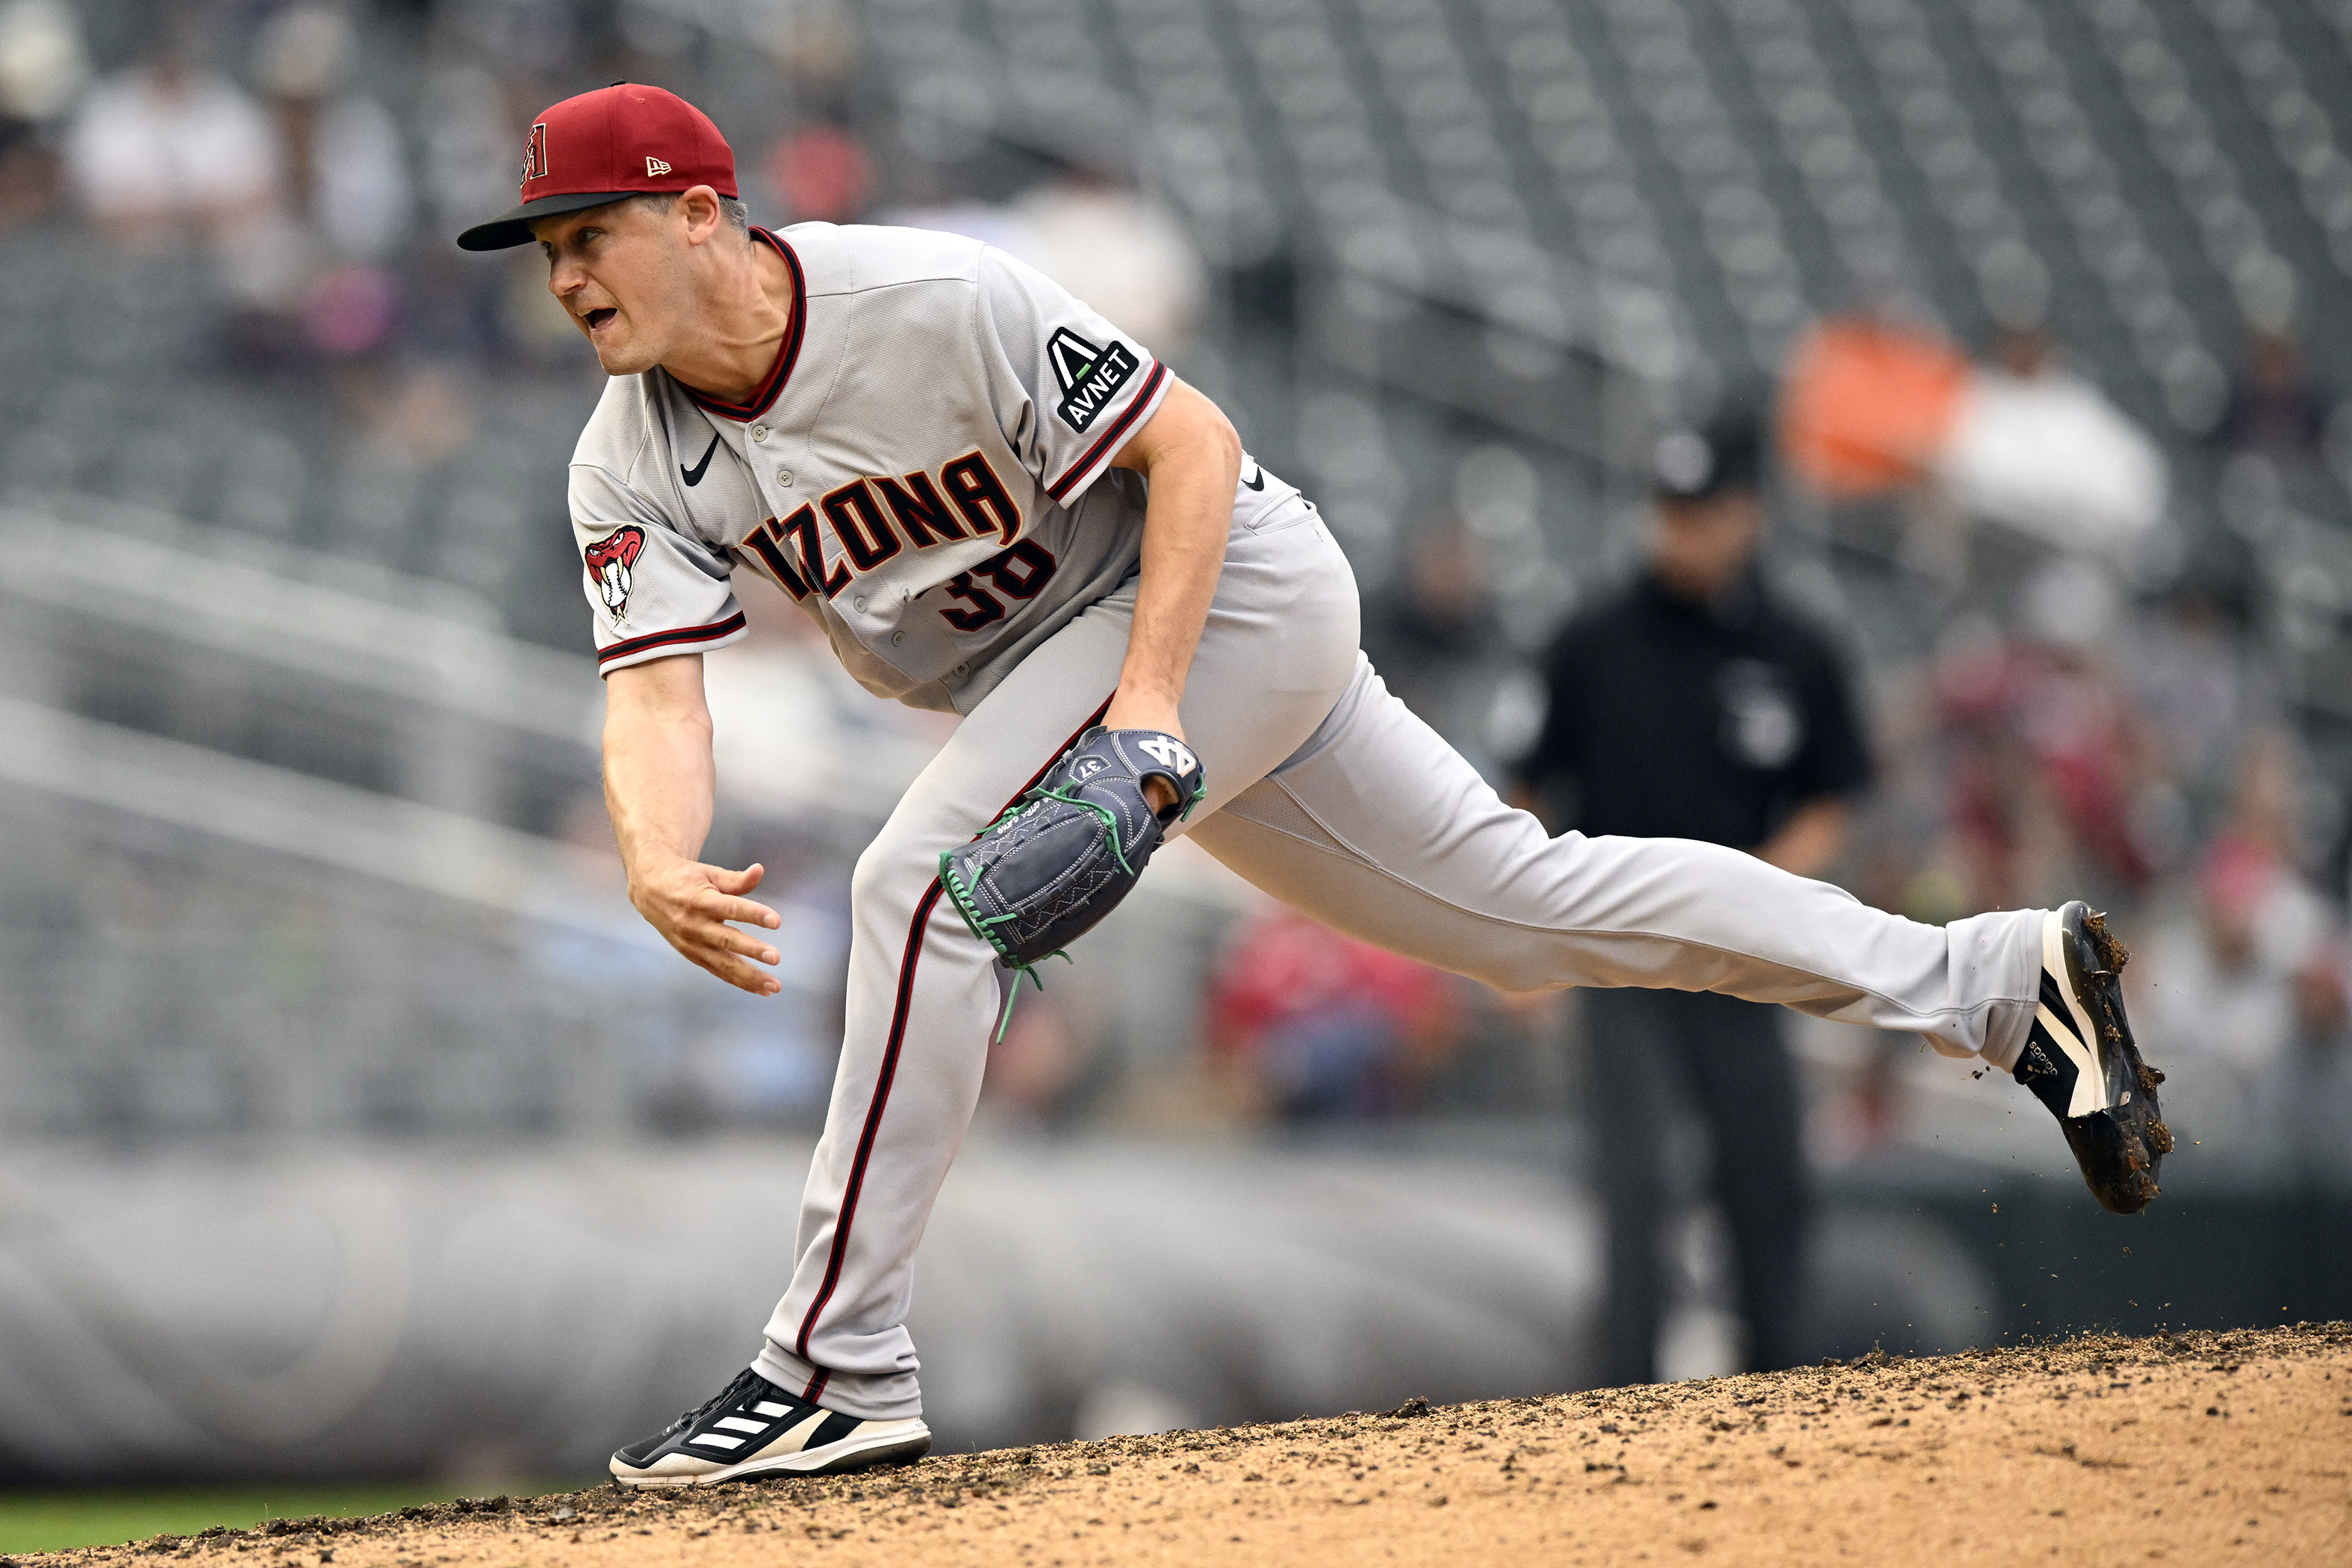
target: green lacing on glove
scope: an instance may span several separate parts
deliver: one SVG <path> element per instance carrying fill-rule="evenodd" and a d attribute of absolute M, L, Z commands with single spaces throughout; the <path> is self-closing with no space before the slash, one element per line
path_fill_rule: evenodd
<path fill-rule="evenodd" d="M 992 1046 L 1001 1045 L 1006 1035 L 1015 1002 L 1019 994 L 1021 979 L 1025 975 L 1042 994 L 1045 987 L 1034 964 L 1016 963 L 1007 959 L 1007 964 L 1013 972 L 1013 979 L 1007 992 L 1004 1007 L 999 1024 L 991 1042 Z M 1066 950 L 1057 950 L 1044 958 L 1060 957 L 1066 963 L 1075 963 Z"/>
<path fill-rule="evenodd" d="M 1011 954 L 988 929 L 1015 918 L 1013 913 L 993 917 L 983 917 L 980 913 L 971 890 L 953 867 L 953 850 L 940 852 L 939 858 L 939 877 L 944 889 L 964 920 L 994 947 L 1002 959 L 1011 963 Z"/>
<path fill-rule="evenodd" d="M 970 926 L 985 939 L 998 954 L 999 961 L 1013 971 L 1014 978 L 991 1046 L 1001 1044 L 1006 1034 L 1023 975 L 1028 977 L 1041 993 L 1045 988 L 1034 963 L 1018 961 L 990 929 L 1017 918 L 1014 912 L 994 917 L 982 917 L 973 900 L 971 889 L 951 864 L 954 851 L 943 851 L 940 858 L 940 879 L 944 890 Z M 1066 951 L 1058 950 L 1043 957 L 1060 957 L 1069 963 L 1075 962 Z"/>

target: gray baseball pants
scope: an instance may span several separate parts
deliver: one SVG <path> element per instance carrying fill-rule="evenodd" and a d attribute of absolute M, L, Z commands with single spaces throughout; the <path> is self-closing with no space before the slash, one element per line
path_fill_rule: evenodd
<path fill-rule="evenodd" d="M 1945 1053 L 2013 1063 L 2037 1003 L 2041 913 L 2003 911 L 1931 928 L 1866 907 L 1838 888 L 1789 875 L 1736 850 L 1685 840 L 1548 836 L 1535 817 L 1507 806 L 1475 772 L 1391 695 L 1359 651 L 1359 605 L 1352 573 L 1316 512 L 1300 506 L 1251 508 L 1244 494 L 1182 706 L 1184 733 L 1203 760 L 1209 794 L 1186 830 L 1202 847 L 1260 889 L 1350 935 L 1506 989 L 1641 986 L 1722 993 L 1875 1027 L 1922 1032 Z M 794 1272 L 753 1366 L 770 1381 L 861 1419 L 919 1415 L 917 1352 L 906 1329 L 914 1258 L 934 1201 L 974 1110 L 1003 973 L 940 892 L 937 857 L 982 829 L 1105 710 L 1124 659 L 1135 598 L 1132 578 L 1029 653 L 974 709 L 901 802 L 856 869 L 845 1036 L 827 1120 L 801 1205 Z"/>

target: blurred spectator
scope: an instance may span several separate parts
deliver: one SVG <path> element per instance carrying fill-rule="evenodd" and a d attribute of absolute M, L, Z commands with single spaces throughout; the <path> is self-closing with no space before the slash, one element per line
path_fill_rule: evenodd
<path fill-rule="evenodd" d="M 2282 331 L 2255 331 L 2250 339 L 2244 376 L 2233 386 L 2214 437 L 2231 450 L 2258 452 L 2282 462 L 2305 463 L 2317 460 L 2330 413 L 2329 399 L 2306 375 L 2294 340 Z"/>
<path fill-rule="evenodd" d="M 266 213 L 278 195 L 281 167 L 272 127 L 259 105 L 229 80 L 202 67 L 188 27 L 160 29 L 143 63 L 101 81 L 83 103 L 71 129 L 66 146 L 68 177 L 78 198 L 104 230 L 123 243 L 151 247 L 196 235 L 222 241 Z"/>
<path fill-rule="evenodd" d="M 2200 857 L 2189 909 L 2159 927 L 2145 945 L 2145 963 L 2125 972 L 2135 984 L 2134 1011 L 2147 1047 L 2168 1063 L 2168 1110 L 2194 1133 L 2261 1160 L 2280 1154 L 2280 1131 L 2308 1079 L 2304 1058 L 2340 1049 L 2347 1021 L 2346 947 L 2337 916 L 2295 868 L 2293 852 L 2298 780 L 2294 751 L 2284 735 L 2273 731 L 2248 747 L 2233 817 Z"/>
<path fill-rule="evenodd" d="M 404 240 L 411 219 L 410 183 L 397 127 L 381 102 L 346 88 L 359 44 L 352 25 L 341 12 L 314 5 L 296 5 L 269 18 L 254 41 L 254 77 L 268 94 L 282 172 L 278 198 L 265 216 L 245 228 L 231 261 L 231 283 L 249 310 L 247 344 L 271 355 L 302 346 L 338 361 L 368 354 L 389 341 L 398 321 L 399 285 L 391 272 L 376 263 Z"/>
<path fill-rule="evenodd" d="M 411 220 L 410 184 L 397 126 L 383 103 L 348 86 L 358 46 L 352 25 L 340 12 L 318 5 L 297 5 L 271 18 L 255 42 L 256 77 L 271 95 L 286 170 L 284 195 L 290 216 L 316 230 L 339 259 L 354 262 L 378 261 L 406 238 Z"/>
<path fill-rule="evenodd" d="M 1488 740 L 1498 689 L 1518 662 L 1480 572 L 1475 540 L 1458 521 L 1447 518 L 1425 529 L 1412 547 L 1405 571 L 1363 605 L 1362 648 L 1392 692 L 1491 780 L 1501 776 Z"/>
<path fill-rule="evenodd" d="M 772 191 L 790 222 L 816 221 L 839 224 L 856 221 L 866 208 L 871 191 L 872 171 L 863 147 L 850 132 L 824 121 L 803 123 L 777 142 L 765 157 L 763 168 Z"/>
<path fill-rule="evenodd" d="M 1939 577 L 1965 569 L 1965 519 L 1997 521 L 2067 551 L 2114 552 L 2144 537 L 2163 517 L 2170 480 L 2161 449 L 2094 386 L 2063 368 L 2041 329 L 2016 325 L 2002 331 L 1993 364 L 1970 366 L 1937 334 L 1914 325 L 1867 320 L 1824 321 L 1800 341 L 1791 353 L 1780 435 L 1793 469 L 1831 500 L 1850 500 L 1893 493 L 1933 479 L 1958 512 L 1949 518 L 1932 506 L 1924 521 L 1932 537 L 1912 541 L 1911 552 Z"/>
<path fill-rule="evenodd" d="M 1942 336 L 1907 322 L 1850 317 L 1823 319 L 1808 331 L 1790 350 L 1780 407 L 1779 439 L 1790 467 L 1806 483 L 1832 500 L 1861 500 L 1914 485 L 1927 477 L 1948 442 L 1969 373 L 1966 360 Z"/>
<path fill-rule="evenodd" d="M 2122 628 L 2123 604 L 2108 579 L 2085 563 L 2058 562 L 2028 584 L 2021 603 L 2019 635 L 1952 635 L 1936 668 L 1937 694 L 1950 819 L 1969 875 L 1968 909 L 2013 908 L 2052 902 L 2061 888 L 2105 887 L 2108 896 L 2142 891 L 2156 859 L 2138 831 L 2143 787 L 2163 774 L 2153 765 L 2149 732 L 2132 694 L 2117 673 L 2113 655 Z"/>
<path fill-rule="evenodd" d="M 2048 337 L 2037 328 L 2004 331 L 1992 365 L 1979 366 L 1968 384 L 1937 471 L 1973 517 L 2009 525 L 2062 549 L 2113 553 L 2139 540 L 2163 518 L 2169 479 L 2161 448 L 2091 384 L 2061 366 Z"/>
<path fill-rule="evenodd" d="M 0 231 L 42 216 L 55 203 L 60 185 L 58 164 L 45 127 L 62 114 L 87 81 L 88 66 L 75 14 L 57 0 L 0 0 Z"/>
<path fill-rule="evenodd" d="M 1345 937 L 1287 908 L 1275 907 L 1246 922 L 1235 933 L 1213 977 L 1209 1009 L 1210 1047 L 1246 1106 L 1289 1121 L 1389 1116 L 1412 1109 L 1429 1077 L 1461 1044 L 1463 1025 L 1454 979 L 1433 968 Z"/>
<path fill-rule="evenodd" d="M 89 69 L 77 14 L 60 0 L 6 0 L 0 4 L 0 120 L 43 125 L 61 116 L 86 84 Z"/>
<path fill-rule="evenodd" d="M 1759 493 L 1762 435 L 1750 416 L 1733 409 L 1702 431 L 1677 431 L 1658 443 L 1648 566 L 1630 586 L 1571 622 L 1547 656 L 1548 711 L 1538 745 L 1521 766 L 1527 783 L 1567 826 L 1588 833 L 1696 838 L 1748 851 L 1801 875 L 1819 875 L 1841 852 L 1848 796 L 1869 782 L 1870 762 L 1850 705 L 1842 660 L 1828 640 L 1777 601 L 1754 564 L 1765 516 Z M 1666 1283 L 1661 1251 L 1668 1155 L 1680 1106 L 1695 1105 L 1712 1136 L 1714 1192 L 1732 1235 L 1751 1367 L 1787 1366 L 1800 1352 L 1807 1212 L 1797 1086 L 1779 1008 L 1709 994 L 1604 988 L 1585 996 L 1597 1171 L 1608 1214 L 1610 1278 L 1600 1382 L 1654 1381 Z"/>

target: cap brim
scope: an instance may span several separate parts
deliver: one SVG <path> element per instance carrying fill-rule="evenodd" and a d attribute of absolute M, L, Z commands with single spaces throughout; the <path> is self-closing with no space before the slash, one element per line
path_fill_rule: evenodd
<path fill-rule="evenodd" d="M 581 193 L 547 196 L 520 205 L 496 219 L 469 227 L 457 237 L 458 247 L 472 251 L 488 251 L 530 244 L 535 238 L 528 226 L 531 222 L 652 194 L 641 190 L 604 193 Z"/>

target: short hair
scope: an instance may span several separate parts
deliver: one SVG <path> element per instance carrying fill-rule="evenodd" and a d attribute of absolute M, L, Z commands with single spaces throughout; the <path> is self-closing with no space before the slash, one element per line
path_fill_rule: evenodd
<path fill-rule="evenodd" d="M 722 217 L 728 226 L 739 234 L 748 236 L 751 226 L 749 204 L 740 199 L 719 196 L 718 200 Z M 662 204 L 666 207 L 674 207 L 684 193 L 649 193 L 630 198 L 635 203 Z"/>

